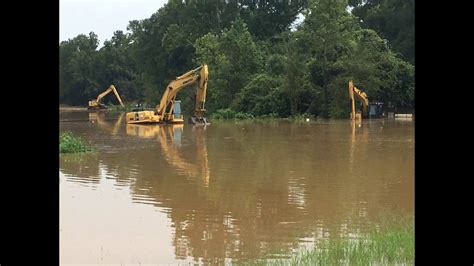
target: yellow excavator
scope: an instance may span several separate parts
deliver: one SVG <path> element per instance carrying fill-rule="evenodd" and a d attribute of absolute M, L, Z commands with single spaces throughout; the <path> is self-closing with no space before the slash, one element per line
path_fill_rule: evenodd
<path fill-rule="evenodd" d="M 366 114 L 367 108 L 369 105 L 368 97 L 367 97 L 366 93 L 360 90 L 353 85 L 353 81 L 351 80 L 350 79 L 348 88 L 349 90 L 349 95 L 351 102 L 351 109 L 352 107 L 351 118 L 353 120 L 361 120 L 363 115 Z M 362 112 L 358 111 L 356 113 L 355 106 L 355 99 L 354 94 L 362 103 Z"/>
<path fill-rule="evenodd" d="M 194 124 L 208 124 L 207 120 L 204 116 L 205 111 L 204 107 L 208 80 L 208 66 L 204 64 L 197 68 L 189 71 L 171 81 L 165 90 L 159 104 L 152 110 L 134 110 L 126 114 L 126 120 L 128 124 L 166 123 L 171 123 L 181 124 L 185 122 L 182 113 L 181 115 L 180 101 L 175 101 L 176 96 L 179 91 L 188 86 L 197 83 L 198 86 L 195 97 L 195 102 L 194 115 L 188 120 Z"/>
<path fill-rule="evenodd" d="M 102 93 L 98 95 L 97 99 L 89 101 L 88 105 L 88 109 L 107 109 L 107 106 L 99 101 L 103 100 L 101 99 L 111 92 L 115 92 L 114 93 L 118 100 L 121 106 L 124 107 L 124 105 L 114 85 L 110 85 L 108 89 Z"/>

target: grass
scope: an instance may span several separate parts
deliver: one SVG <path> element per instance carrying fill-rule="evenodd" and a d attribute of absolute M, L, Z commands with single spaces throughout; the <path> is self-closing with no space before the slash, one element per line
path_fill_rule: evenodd
<path fill-rule="evenodd" d="M 80 137 L 75 136 L 70 132 L 64 132 L 60 134 L 60 141 L 59 152 L 62 153 L 76 153 L 89 152 L 93 152 L 94 150 L 93 148 L 88 146 Z"/>
<path fill-rule="evenodd" d="M 383 221 L 378 226 L 373 228 L 366 234 L 356 239 L 340 239 L 326 240 L 313 249 L 307 250 L 302 250 L 292 257 L 288 259 L 267 260 L 263 259 L 256 260 L 249 263 L 244 263 L 247 265 L 414 265 L 414 232 L 413 219 L 407 218 L 397 219 L 390 218 Z"/>

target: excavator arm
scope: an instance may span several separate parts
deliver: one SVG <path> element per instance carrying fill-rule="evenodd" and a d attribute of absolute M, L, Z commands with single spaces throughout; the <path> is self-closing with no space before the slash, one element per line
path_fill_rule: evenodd
<path fill-rule="evenodd" d="M 93 100 L 89 102 L 89 108 L 100 108 L 98 107 L 102 106 L 101 101 L 103 97 L 104 97 L 111 92 L 115 92 L 114 93 L 118 100 L 121 106 L 124 107 L 124 105 L 114 85 L 110 85 L 108 89 L 100 94 L 98 96 L 96 100 Z"/>
<path fill-rule="evenodd" d="M 174 101 L 178 92 L 184 88 L 197 82 L 199 83 L 197 94 L 196 101 L 196 106 L 199 100 L 204 106 L 205 96 L 205 92 L 207 88 L 207 80 L 208 76 L 207 65 L 201 65 L 201 66 L 186 73 L 178 77 L 171 81 L 165 90 L 160 102 L 156 107 L 156 111 L 158 115 L 163 115 L 165 120 L 169 120 L 172 112 Z M 204 109 L 197 106 L 194 111 Z"/>
<path fill-rule="evenodd" d="M 349 96 L 351 100 L 352 114 L 352 119 L 355 119 L 356 115 L 355 106 L 355 99 L 354 95 L 362 102 L 363 110 L 363 114 L 366 113 L 368 105 L 369 105 L 368 97 L 367 97 L 366 93 L 355 87 L 352 80 L 350 80 L 348 90 L 349 88 Z"/>
<path fill-rule="evenodd" d="M 194 118 L 200 121 L 204 119 L 205 107 L 205 102 L 207 89 L 208 79 L 208 67 L 207 65 L 203 65 L 202 69 L 200 70 L 200 74 L 201 78 L 200 78 L 195 100 Z"/>
<path fill-rule="evenodd" d="M 113 89 L 113 91 L 121 106 L 124 107 L 125 107 L 119 94 L 114 85 L 111 85 L 111 86 Z"/>

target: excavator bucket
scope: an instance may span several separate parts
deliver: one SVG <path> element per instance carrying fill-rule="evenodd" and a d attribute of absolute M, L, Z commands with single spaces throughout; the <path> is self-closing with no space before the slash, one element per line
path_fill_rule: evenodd
<path fill-rule="evenodd" d="M 199 118 L 195 116 L 191 116 L 189 119 L 189 123 L 191 124 L 198 125 L 210 125 L 210 122 L 205 117 Z"/>

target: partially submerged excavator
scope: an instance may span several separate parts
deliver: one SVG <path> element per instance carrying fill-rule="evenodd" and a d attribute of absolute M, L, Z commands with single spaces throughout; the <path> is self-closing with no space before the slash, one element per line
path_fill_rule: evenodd
<path fill-rule="evenodd" d="M 198 87 L 196 92 L 195 99 L 194 115 L 190 117 L 189 122 L 195 124 L 208 124 L 207 120 L 204 116 L 205 111 L 204 107 L 205 103 L 208 78 L 208 66 L 204 64 L 176 78 L 170 82 L 164 92 L 159 104 L 152 110 L 135 110 L 126 114 L 126 120 L 128 124 L 167 123 L 184 123 L 183 115 L 181 114 L 180 101 L 175 100 L 177 93 L 187 86 L 197 83 Z"/>
<path fill-rule="evenodd" d="M 348 88 L 349 90 L 349 95 L 351 102 L 351 109 L 352 107 L 351 118 L 353 120 L 360 120 L 363 118 L 361 117 L 378 118 L 384 116 L 383 107 L 383 102 L 374 102 L 369 104 L 369 102 L 367 94 L 354 86 L 352 80 L 350 80 Z M 355 99 L 354 94 L 362 103 L 362 111 L 355 111 Z"/>
<path fill-rule="evenodd" d="M 110 85 L 108 89 L 102 93 L 98 95 L 97 99 L 95 100 L 90 100 L 88 104 L 88 109 L 107 109 L 107 107 L 105 104 L 101 103 L 102 98 L 104 97 L 111 92 L 115 92 L 114 93 L 119 102 L 122 107 L 124 107 L 124 105 L 114 85 Z"/>
<path fill-rule="evenodd" d="M 360 90 L 353 85 L 353 81 L 351 80 L 350 79 L 348 88 L 349 90 L 349 95 L 351 102 L 351 107 L 352 111 L 351 114 L 351 119 L 354 120 L 361 120 L 363 115 L 366 113 L 369 102 L 366 93 Z M 362 112 L 358 111 L 356 113 L 355 106 L 355 99 L 354 95 L 356 95 L 358 99 L 362 102 Z"/>

